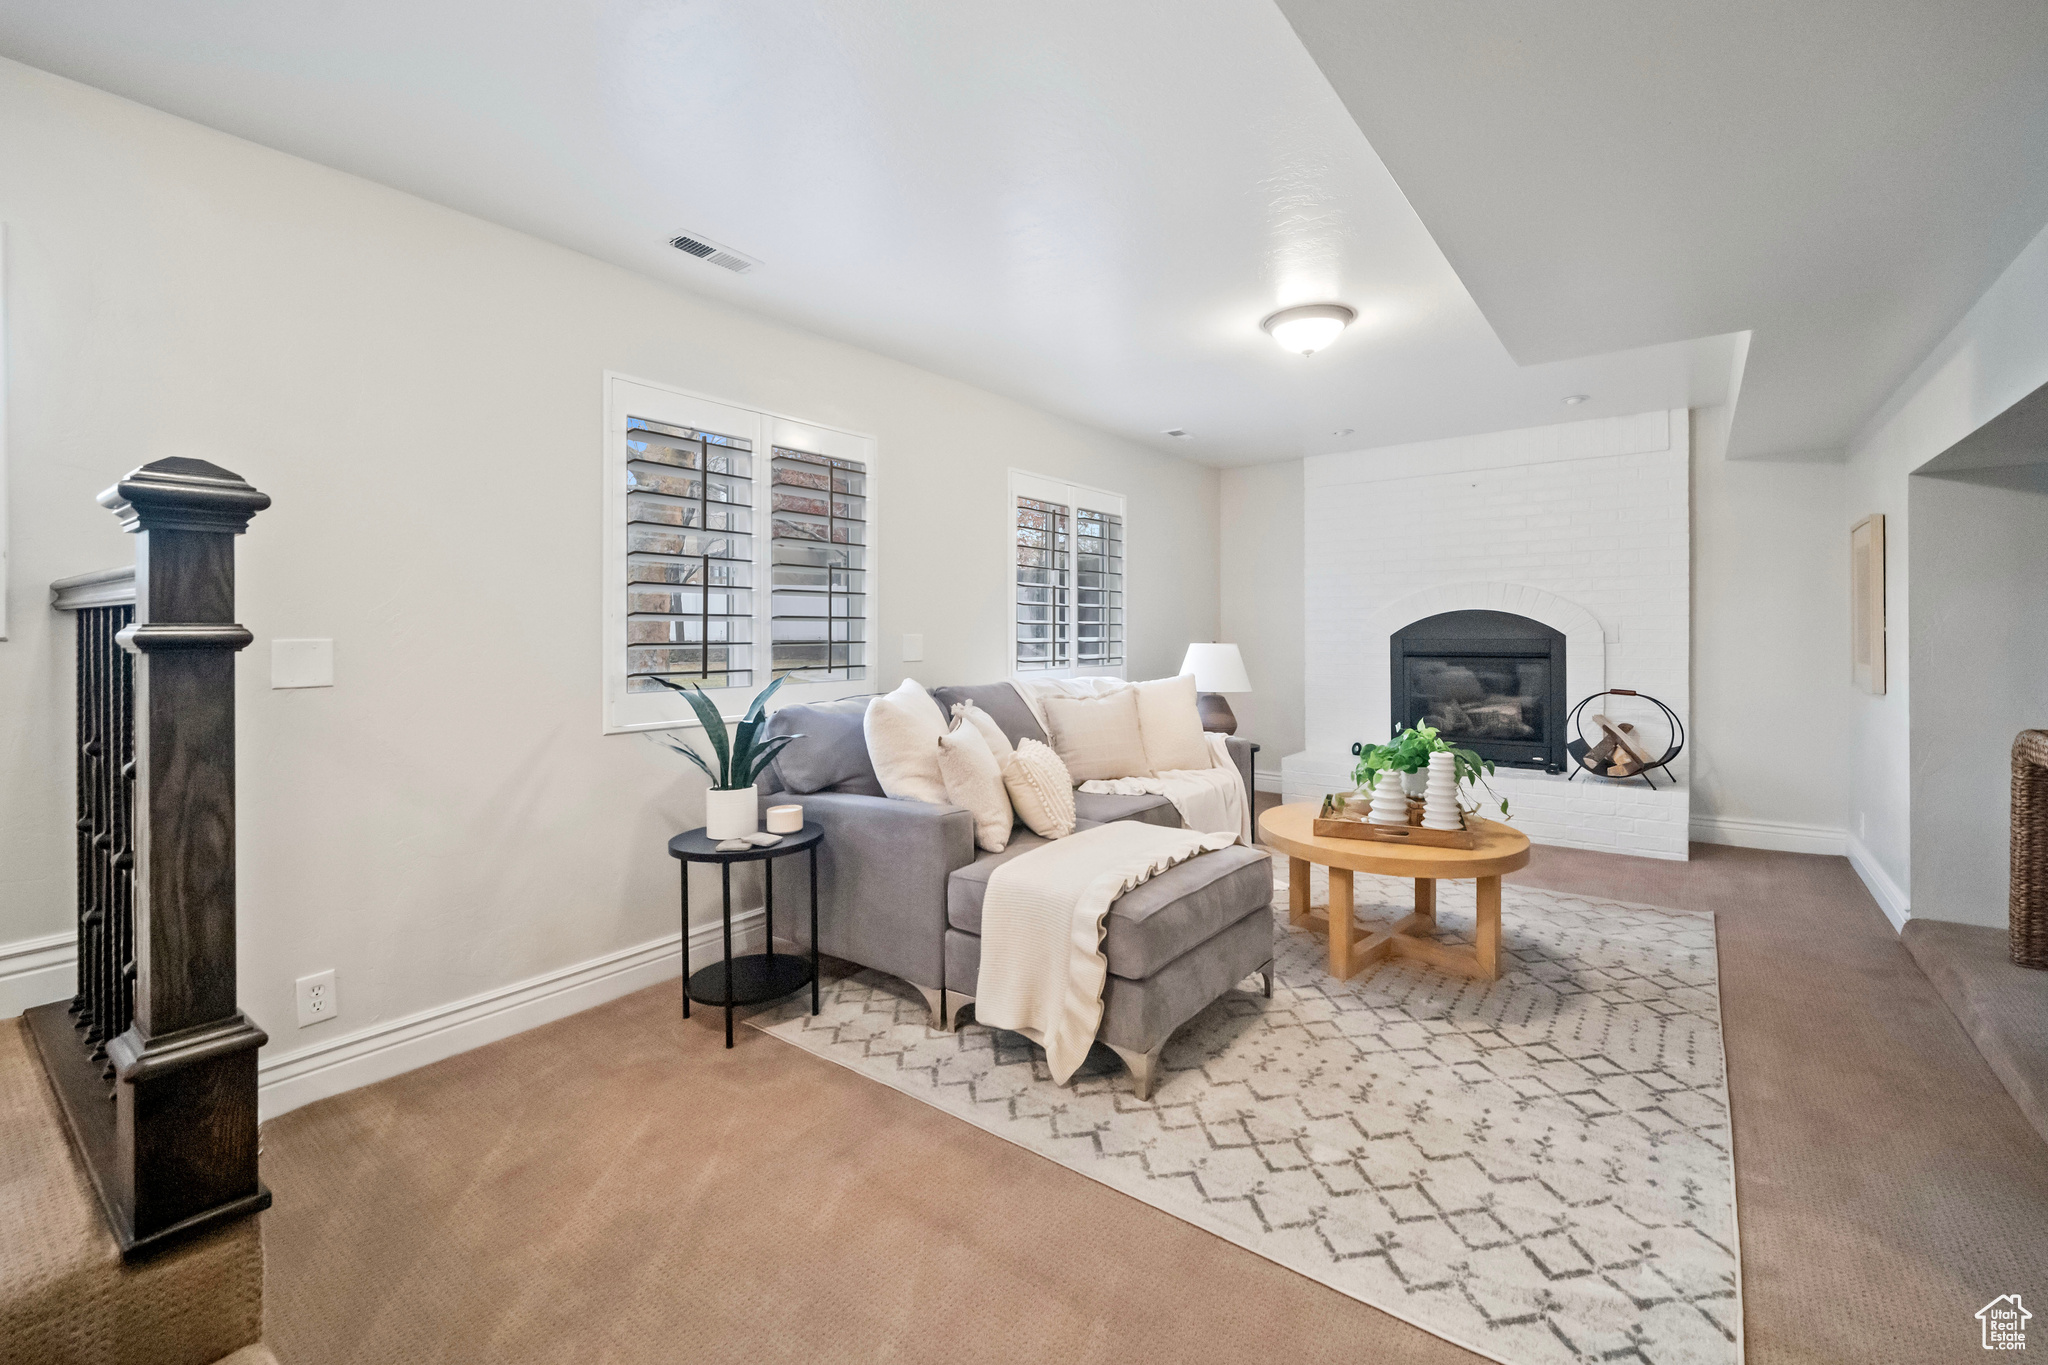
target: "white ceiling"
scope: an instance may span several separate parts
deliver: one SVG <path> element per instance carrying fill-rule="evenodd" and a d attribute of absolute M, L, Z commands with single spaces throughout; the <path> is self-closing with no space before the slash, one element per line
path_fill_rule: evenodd
<path fill-rule="evenodd" d="M 1278 0 L 1516 359 L 1530 363 L 1736 329 L 1753 332 L 1731 444 L 1738 456 L 1839 450 L 2048 220 L 2048 3 L 2038 0 L 1532 0 Z"/>
<path fill-rule="evenodd" d="M 1736 337 L 1528 367 L 1514 363 L 1278 10 L 1264 0 L 1065 0 L 1027 5 L 609 0 L 512 8 L 482 0 L 92 1 L 0 0 L 0 53 L 735 303 L 994 389 L 1193 459 L 1235 463 L 1724 399 Z M 1336 344 L 1310 360 L 1280 352 L 1256 326 L 1274 308 L 1330 298 L 1352 304 L 1362 317 Z M 699 233 L 764 261 L 739 278 L 667 247 L 676 232 Z"/>
<path fill-rule="evenodd" d="M 1281 12 L 1266 0 L 1059 0 L 1022 7 L 872 0 L 606 0 L 513 8 L 480 0 L 186 0 L 0 1 L 0 53 L 720 298 L 1024 399 L 1190 458 L 1227 464 L 1722 400 L 1742 384 L 1737 434 L 1754 452 L 1836 445 L 1957 316 L 2048 214 L 2039 137 L 2048 83 L 2014 93 L 2041 56 L 2017 10 L 2048 13 L 2039 0 L 1975 0 L 1966 24 L 1952 7 L 1881 0 L 1885 15 L 1948 15 L 1872 39 L 1830 0 L 1851 35 L 1823 74 L 1788 63 L 1828 44 L 1801 28 L 1782 62 L 1740 64 L 1746 29 L 1788 42 L 1766 4 L 1688 29 L 1619 1 L 1521 6 L 1284 1 L 1352 106 L 1348 112 Z M 1282 354 L 1256 327 L 1273 308 L 1332 298 L 1360 309 L 1360 323 L 1312 360 Z M 1521 13 L 1548 15 L 1575 36 L 1597 15 L 1637 36 L 1586 50 L 1526 33 Z M 665 246 L 678 231 L 702 234 L 765 262 L 738 278 Z M 1799 195 L 1799 174 L 1853 151 L 1827 195 Z M 1942 221 L 1922 200 L 1966 189 L 1991 196 Z M 1643 23 L 1704 50 L 1663 47 L 1642 71 Z M 1359 129 L 1401 148 L 1394 162 L 1422 219 Z M 1900 43 L 1919 44 L 1923 72 L 1902 61 Z M 1429 232 L 1448 242 L 1477 303 Z M 1715 89 L 1732 61 L 1748 83 Z"/>

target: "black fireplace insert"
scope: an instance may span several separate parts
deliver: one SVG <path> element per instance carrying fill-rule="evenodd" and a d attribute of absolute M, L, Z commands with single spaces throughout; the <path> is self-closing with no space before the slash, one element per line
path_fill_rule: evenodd
<path fill-rule="evenodd" d="M 1425 723 L 1439 730 L 1447 741 L 1471 749 L 1499 765 L 1564 771 L 1566 754 L 1566 647 L 1564 634 L 1526 617 L 1501 611 L 1463 610 L 1422 618 L 1394 634 L 1391 641 L 1392 718 L 1395 729 Z"/>

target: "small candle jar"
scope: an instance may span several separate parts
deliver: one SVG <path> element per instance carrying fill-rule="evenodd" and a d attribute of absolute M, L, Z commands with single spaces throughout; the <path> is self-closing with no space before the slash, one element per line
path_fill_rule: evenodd
<path fill-rule="evenodd" d="M 803 808 L 796 804 L 769 807 L 766 812 L 766 828 L 768 832 L 779 834 L 791 834 L 800 832 L 803 825 Z"/>

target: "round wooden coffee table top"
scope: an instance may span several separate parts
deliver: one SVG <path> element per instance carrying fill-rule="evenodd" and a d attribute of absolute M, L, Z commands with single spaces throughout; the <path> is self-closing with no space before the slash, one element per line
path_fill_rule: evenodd
<path fill-rule="evenodd" d="M 1471 849 L 1408 845 L 1316 836 L 1312 829 L 1319 807 L 1315 802 L 1278 806 L 1265 812 L 1258 822 L 1262 842 L 1287 856 L 1317 864 L 1373 874 L 1410 878 L 1457 879 L 1496 877 L 1527 865 L 1531 843 L 1525 834 L 1502 823 L 1471 816 L 1467 821 L 1478 830 L 1478 844 Z"/>

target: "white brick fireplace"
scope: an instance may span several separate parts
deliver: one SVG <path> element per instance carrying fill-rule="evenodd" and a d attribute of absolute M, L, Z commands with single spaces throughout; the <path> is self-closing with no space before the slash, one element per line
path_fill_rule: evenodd
<path fill-rule="evenodd" d="M 1507 611 L 1535 620 L 1565 635 L 1567 704 L 1611 685 L 1653 694 L 1689 723 L 1689 420 L 1681 409 L 1317 457 L 1305 461 L 1305 751 L 1282 759 L 1284 799 L 1299 802 L 1350 786 L 1352 742 L 1385 740 L 1391 728 L 1389 639 L 1418 619 L 1463 608 Z M 1662 789 L 1504 768 L 1493 783 L 1535 842 L 1677 859 L 1687 857 L 1689 799 L 1682 756 Z M 1663 730 L 1644 721 L 1645 733 L 1660 740 Z M 1608 709 L 1638 715 L 1626 701 Z"/>

